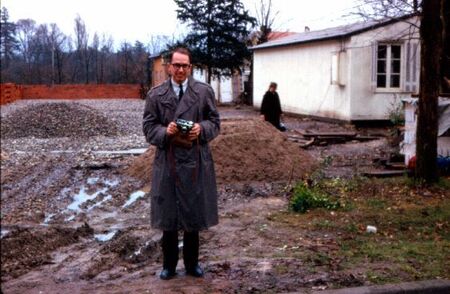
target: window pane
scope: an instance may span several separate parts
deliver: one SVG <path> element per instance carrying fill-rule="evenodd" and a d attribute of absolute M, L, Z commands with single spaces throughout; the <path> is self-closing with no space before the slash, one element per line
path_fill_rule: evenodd
<path fill-rule="evenodd" d="M 377 56 L 379 59 L 384 58 L 382 59 L 386 58 L 386 52 L 387 46 L 385 45 L 379 45 L 378 47 L 378 51 Z"/>
<path fill-rule="evenodd" d="M 377 87 L 380 88 L 385 88 L 386 86 L 386 75 L 377 75 Z"/>
<path fill-rule="evenodd" d="M 400 72 L 400 60 L 392 60 L 391 65 L 391 73 L 394 73 L 399 74 Z"/>
<path fill-rule="evenodd" d="M 386 73 L 386 61 L 382 60 L 378 60 L 377 65 L 377 73 Z"/>
<path fill-rule="evenodd" d="M 391 75 L 390 82 L 390 87 L 392 88 L 396 88 L 400 87 L 400 75 Z"/>
<path fill-rule="evenodd" d="M 392 45 L 391 48 L 391 57 L 393 58 L 400 59 L 401 51 L 401 46 L 399 45 Z"/>

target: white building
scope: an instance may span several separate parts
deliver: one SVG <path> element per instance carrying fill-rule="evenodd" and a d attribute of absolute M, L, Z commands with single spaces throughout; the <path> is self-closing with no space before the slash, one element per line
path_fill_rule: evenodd
<path fill-rule="evenodd" d="M 411 93 L 418 92 L 419 86 L 420 52 L 418 34 L 418 18 L 411 17 L 398 20 L 364 22 L 317 31 L 309 31 L 292 35 L 253 47 L 254 55 L 254 91 L 253 102 L 255 107 L 260 107 L 263 95 L 272 81 L 277 82 L 282 108 L 286 112 L 343 120 L 349 121 L 374 120 L 386 120 L 393 109 L 401 103 L 401 99 L 411 97 Z"/>
<path fill-rule="evenodd" d="M 243 83 L 245 79 L 248 79 L 248 75 L 243 76 L 236 74 L 231 77 L 212 78 L 210 84 L 214 91 L 216 96 L 216 100 L 220 103 L 227 104 L 237 101 L 238 97 L 243 90 Z M 195 68 L 192 73 L 194 78 L 207 83 L 207 71 Z"/>

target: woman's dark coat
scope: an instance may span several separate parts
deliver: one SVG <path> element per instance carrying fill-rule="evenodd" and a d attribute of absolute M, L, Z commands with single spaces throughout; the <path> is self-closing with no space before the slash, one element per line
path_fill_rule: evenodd
<path fill-rule="evenodd" d="M 220 130 L 220 119 L 215 103 L 215 97 L 212 88 L 207 84 L 189 78 L 187 88 L 180 102 L 172 88 L 170 79 L 149 91 L 147 95 L 143 123 L 143 130 L 147 141 L 157 147 L 153 164 L 151 191 L 151 219 L 153 227 L 163 230 L 178 230 L 193 231 L 205 229 L 218 223 L 217 192 L 213 159 L 208 143 L 218 135 Z M 166 134 L 166 129 L 169 123 L 178 118 L 192 121 L 201 124 L 201 131 L 198 142 L 194 142 L 191 148 L 178 147 L 171 144 L 171 140 Z"/>
<path fill-rule="evenodd" d="M 280 127 L 280 116 L 282 113 L 280 102 L 280 100 L 277 92 L 275 92 L 267 91 L 263 97 L 260 113 L 264 115 L 265 116 L 265 120 L 270 122 L 273 125 L 278 128 Z"/>

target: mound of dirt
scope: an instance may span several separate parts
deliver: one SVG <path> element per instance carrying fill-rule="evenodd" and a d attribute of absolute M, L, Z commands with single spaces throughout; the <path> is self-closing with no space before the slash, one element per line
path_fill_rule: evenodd
<path fill-rule="evenodd" d="M 316 164 L 314 159 L 297 145 L 287 140 L 286 136 L 271 125 L 258 119 L 239 119 L 237 120 L 223 120 L 220 135 L 210 143 L 214 159 L 216 175 L 218 183 L 245 182 L 257 182 L 262 181 L 266 182 L 295 180 L 302 177 L 313 170 Z M 134 160 L 126 171 L 128 175 L 138 178 L 148 183 L 151 179 L 151 172 L 155 149 L 151 146 L 145 153 Z"/>
<path fill-rule="evenodd" d="M 2 281 L 7 280 L 7 276 L 15 278 L 23 274 L 40 265 L 51 263 L 52 259 L 50 253 L 56 249 L 65 246 L 78 242 L 81 237 L 87 237 L 93 235 L 93 229 L 86 224 L 76 229 L 60 227 L 42 228 L 39 230 L 34 230 L 27 228 L 20 228 L 4 237 L 1 242 L 2 246 L 1 254 L 2 266 L 1 271 Z"/>
<path fill-rule="evenodd" d="M 111 121 L 97 110 L 81 104 L 72 102 L 59 102 L 57 103 L 43 103 L 38 105 L 34 105 L 19 109 L 2 119 L 1 126 L 1 134 L 3 138 L 17 138 L 33 136 L 39 138 L 71 137 L 82 138 L 101 135 L 108 136 L 113 136 L 119 134 L 119 128 Z"/>

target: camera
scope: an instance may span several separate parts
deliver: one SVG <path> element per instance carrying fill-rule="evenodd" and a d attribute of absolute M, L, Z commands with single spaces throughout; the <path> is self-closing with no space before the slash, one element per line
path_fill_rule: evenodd
<path fill-rule="evenodd" d="M 177 127 L 180 131 L 181 133 L 185 135 L 189 133 L 189 132 L 193 127 L 195 122 L 182 119 L 177 119 L 176 122 Z"/>

